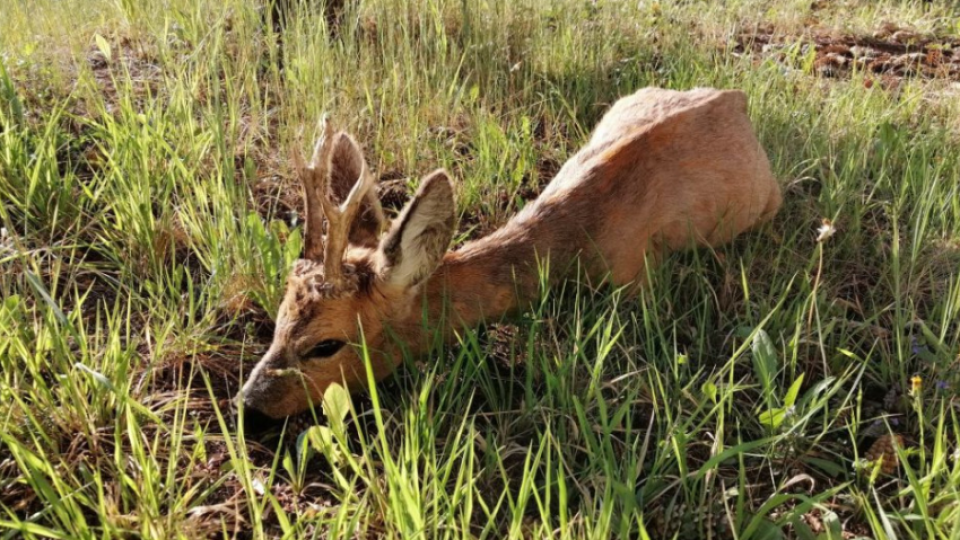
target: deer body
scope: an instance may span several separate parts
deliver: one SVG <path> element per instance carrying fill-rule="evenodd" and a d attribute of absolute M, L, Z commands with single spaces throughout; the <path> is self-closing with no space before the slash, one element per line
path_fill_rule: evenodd
<path fill-rule="evenodd" d="M 374 376 L 382 379 L 399 363 L 401 347 L 414 352 L 425 350 L 436 328 L 448 335 L 520 308 L 537 297 L 543 271 L 551 283 L 563 279 L 579 266 L 589 279 L 623 285 L 644 283 L 646 263 L 673 249 L 719 245 L 774 215 L 781 204 L 780 191 L 747 117 L 746 98 L 742 92 L 699 89 L 685 92 L 648 88 L 617 101 L 598 124 L 588 144 L 569 160 L 540 195 L 498 231 L 446 254 L 454 227 L 453 193 L 448 175 L 439 170 L 424 180 L 418 193 L 381 240 L 378 233 L 384 227 L 378 203 L 362 180 L 350 188 L 348 179 L 369 177 L 358 149 L 346 135 L 340 135 L 328 168 L 330 198 L 343 199 L 349 186 L 357 222 L 325 243 L 327 247 L 346 243 L 336 261 L 317 263 L 319 220 L 311 189 L 304 181 L 308 205 L 307 252 L 313 247 L 313 261 L 304 261 L 292 272 L 271 350 L 255 369 L 244 388 L 245 403 L 275 418 L 298 412 L 319 399 L 327 385 L 336 382 L 359 388 L 366 380 L 363 361 L 343 343 L 359 341 L 359 327 L 370 350 Z M 334 218 L 327 231 L 345 227 Z M 332 264 L 339 265 L 330 282 Z"/>

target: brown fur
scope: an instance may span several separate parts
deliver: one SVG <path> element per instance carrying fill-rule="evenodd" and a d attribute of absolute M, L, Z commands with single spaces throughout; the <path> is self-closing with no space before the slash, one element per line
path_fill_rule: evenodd
<path fill-rule="evenodd" d="M 429 254 L 446 246 L 453 228 L 452 218 L 440 210 L 447 201 L 436 187 L 450 183 L 444 172 L 435 172 L 375 251 L 364 231 L 344 254 L 345 284 L 334 289 L 324 285 L 322 264 L 302 263 L 291 279 L 280 311 L 273 346 L 251 375 L 243 391 L 246 404 L 276 418 L 295 413 L 318 401 L 327 385 L 337 382 L 356 389 L 366 383 L 365 366 L 356 349 L 348 346 L 329 359 L 301 361 L 300 355 L 322 339 L 339 339 L 354 343 L 367 342 L 375 380 L 388 375 L 400 359 L 401 346 L 418 353 L 430 343 L 432 328 L 451 338 L 455 330 L 502 316 L 536 298 L 542 265 L 547 265 L 549 281 L 564 279 L 579 260 L 589 278 L 621 284 L 643 284 L 646 261 L 655 261 L 664 251 L 725 243 L 752 226 L 772 218 L 781 204 L 780 191 L 746 115 L 746 97 L 742 92 L 699 89 L 686 92 L 647 88 L 616 102 L 596 128 L 588 144 L 570 159 L 540 196 L 498 231 L 434 262 Z M 412 283 L 399 285 L 389 277 L 391 265 L 411 254 L 396 253 L 410 215 L 430 221 L 411 245 L 423 249 L 423 271 L 411 274 Z M 360 168 L 359 162 L 338 152 L 336 161 Z M 432 206 L 425 216 L 416 209 L 425 199 Z M 339 171 L 336 178 L 356 177 L 353 171 Z"/>

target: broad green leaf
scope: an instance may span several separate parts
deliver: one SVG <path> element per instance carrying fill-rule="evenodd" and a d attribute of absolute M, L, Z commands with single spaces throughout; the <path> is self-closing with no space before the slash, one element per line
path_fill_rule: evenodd
<path fill-rule="evenodd" d="M 334 383 L 329 386 L 324 392 L 322 402 L 323 412 L 332 425 L 340 426 L 348 413 L 350 405 L 350 398 L 348 393 L 341 385 Z"/>
<path fill-rule="evenodd" d="M 332 430 L 325 426 L 310 426 L 301 436 L 307 439 L 312 447 L 325 453 L 332 448 L 334 442 Z"/>
<path fill-rule="evenodd" d="M 781 528 L 774 523 L 765 518 L 764 518 L 756 522 L 755 534 L 751 537 L 760 540 L 783 540 L 785 537 Z"/>
<path fill-rule="evenodd" d="M 283 246 L 285 269 L 289 267 L 299 258 L 303 248 L 303 243 L 301 229 L 297 228 L 288 232 L 286 236 L 286 240 Z"/>
<path fill-rule="evenodd" d="M 800 400 L 801 408 L 805 407 L 817 398 L 821 394 L 829 389 L 836 379 L 835 377 L 829 377 L 818 382 L 804 394 L 803 398 Z"/>
<path fill-rule="evenodd" d="M 309 435 L 310 430 L 321 426 L 312 426 L 299 434 L 296 441 L 296 455 L 298 468 L 299 466 L 301 471 L 311 456 L 313 449 Z"/>
<path fill-rule="evenodd" d="M 769 427 L 776 428 L 782 424 L 785 416 L 785 409 L 781 408 L 775 408 L 761 413 L 758 417 L 759 422 Z"/>
<path fill-rule="evenodd" d="M 772 341 L 766 332 L 762 329 L 758 329 L 751 344 L 752 356 L 755 371 L 755 375 L 760 382 L 763 390 L 763 395 L 768 407 L 772 407 L 776 405 L 773 393 L 774 383 L 774 378 L 777 371 L 778 364 L 777 353 Z"/>
<path fill-rule="evenodd" d="M 761 363 L 763 370 L 768 373 L 775 373 L 777 366 L 777 353 L 773 343 L 769 336 L 763 329 L 757 331 L 752 343 L 752 352 L 756 361 Z"/>
<path fill-rule="evenodd" d="M 13 294 L 4 299 L 2 306 L 3 311 L 13 313 L 15 308 L 17 307 L 20 302 L 20 296 L 16 294 Z"/>
<path fill-rule="evenodd" d="M 112 49 L 110 44 L 101 34 L 96 34 L 95 37 L 96 45 L 99 50 L 104 56 L 108 62 L 112 61 Z"/>
<path fill-rule="evenodd" d="M 803 459 L 803 461 L 823 471 L 832 477 L 835 477 L 841 474 L 845 471 L 844 467 L 832 461 L 819 458 L 809 457 Z"/>
<path fill-rule="evenodd" d="M 297 473 L 297 467 L 303 467 L 302 466 L 302 462 L 300 460 L 301 454 L 298 446 L 297 457 L 297 466 L 295 468 L 293 458 L 289 452 L 284 452 L 284 455 L 282 459 L 282 465 L 284 470 L 293 477 L 295 477 Z"/>
<path fill-rule="evenodd" d="M 810 528 L 802 518 L 798 517 L 793 519 L 792 524 L 794 532 L 799 540 L 819 540 L 819 536 Z"/>
<path fill-rule="evenodd" d="M 804 378 L 804 374 L 801 373 L 791 386 L 788 391 L 784 401 L 784 407 L 788 408 L 794 405 L 799 394 L 800 389 L 802 385 Z"/>

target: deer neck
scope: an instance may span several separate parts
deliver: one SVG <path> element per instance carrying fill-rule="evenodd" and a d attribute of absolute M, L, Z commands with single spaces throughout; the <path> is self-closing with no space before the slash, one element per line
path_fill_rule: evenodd
<path fill-rule="evenodd" d="M 422 309 L 411 310 L 409 323 L 422 325 L 424 312 L 428 315 L 431 328 L 442 328 L 450 338 L 453 331 L 474 326 L 485 321 L 495 321 L 503 316 L 522 309 L 538 298 L 543 282 L 551 283 L 565 271 L 577 255 L 576 243 L 554 228 L 535 211 L 521 213 L 495 233 L 465 245 L 459 250 L 447 253 L 438 269 L 428 281 L 424 289 Z"/>

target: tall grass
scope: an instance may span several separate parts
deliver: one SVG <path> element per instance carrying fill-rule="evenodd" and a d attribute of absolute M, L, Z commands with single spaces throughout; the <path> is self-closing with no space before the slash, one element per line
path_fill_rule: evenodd
<path fill-rule="evenodd" d="M 765 23 L 800 41 L 810 2 L 693 2 L 381 0 L 348 4 L 338 27 L 332 28 L 316 2 L 293 2 L 287 26 L 274 33 L 257 1 L 167 0 L 163 2 L 15 0 L 0 5 L 0 426 L 0 538 L 414 538 L 955 538 L 960 532 L 957 390 L 960 343 L 960 106 L 947 81 L 905 81 L 896 91 L 864 86 L 862 76 L 830 81 L 766 58 L 734 55 L 728 47 L 737 34 Z M 411 190 L 421 174 L 442 165 L 457 175 L 462 242 L 501 225 L 545 184 L 616 98 L 645 85 L 739 87 L 749 93 L 751 116 L 785 192 L 784 208 L 773 224 L 721 248 L 671 255 L 649 274 L 649 286 L 637 294 L 572 281 L 551 289 L 519 317 L 469 331 L 354 399 L 333 392 L 312 416 L 253 431 L 228 400 L 268 343 L 285 271 L 301 249 L 296 185 L 286 158 L 323 110 L 362 141 L 366 157 L 388 184 Z M 846 1 L 816 11 L 821 27 L 869 33 L 887 20 L 958 38 L 960 11 L 946 3 Z M 892 470 L 874 452 L 897 435 Z M 818 243 L 817 228 L 826 217 L 837 233 Z"/>

